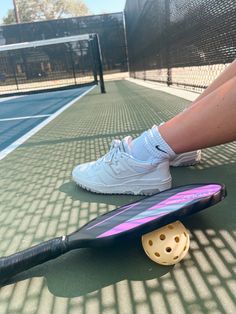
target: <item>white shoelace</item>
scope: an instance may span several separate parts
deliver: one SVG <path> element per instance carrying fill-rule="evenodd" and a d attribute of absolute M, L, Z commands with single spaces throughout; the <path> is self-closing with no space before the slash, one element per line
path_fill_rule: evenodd
<path fill-rule="evenodd" d="M 96 166 L 98 166 L 103 162 L 110 164 L 112 164 L 114 160 L 116 162 L 117 162 L 119 158 L 119 156 L 121 151 L 125 151 L 123 145 L 122 141 L 118 140 L 113 140 L 111 144 L 111 146 L 109 152 L 96 161 L 97 162 L 93 165 Z"/>
<path fill-rule="evenodd" d="M 121 151 L 122 152 L 126 152 L 125 148 L 125 144 L 123 141 L 125 140 L 120 140 L 116 139 L 112 141 L 109 152 L 107 153 L 96 161 L 94 165 L 95 167 L 100 165 L 103 161 L 104 162 L 108 164 L 112 164 L 113 162 L 117 163 L 119 159 Z"/>
<path fill-rule="evenodd" d="M 124 149 L 122 141 L 118 140 L 113 140 L 111 146 L 110 150 L 104 157 L 104 162 L 109 163 L 107 164 L 112 164 L 114 160 L 116 162 L 117 162 L 119 158 L 120 152 L 123 151 L 124 151 Z"/>

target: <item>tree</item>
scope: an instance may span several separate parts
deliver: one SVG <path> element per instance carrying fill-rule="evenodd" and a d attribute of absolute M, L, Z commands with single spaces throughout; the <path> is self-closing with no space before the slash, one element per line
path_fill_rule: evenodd
<path fill-rule="evenodd" d="M 17 2 L 20 19 L 21 22 L 28 22 L 46 20 L 77 16 L 82 16 L 90 14 L 88 8 L 82 0 L 18 0 Z M 14 10 L 9 10 L 7 16 L 2 21 L 6 24 L 16 23 L 15 17 Z"/>
<path fill-rule="evenodd" d="M 8 10 L 8 12 L 7 16 L 3 18 L 3 23 L 6 24 L 11 24 L 16 22 L 14 11 L 15 10 Z"/>

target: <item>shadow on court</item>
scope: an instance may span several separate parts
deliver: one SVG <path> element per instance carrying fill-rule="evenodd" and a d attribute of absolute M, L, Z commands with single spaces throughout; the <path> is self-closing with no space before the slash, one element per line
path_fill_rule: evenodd
<path fill-rule="evenodd" d="M 192 294 L 195 290 L 197 282 L 206 289 L 210 291 L 216 285 L 210 283 L 216 279 L 223 292 L 229 294 L 229 298 L 234 298 L 233 293 L 229 286 L 232 276 L 232 271 L 236 268 L 235 257 L 235 237 L 234 222 L 235 204 L 233 200 L 234 187 L 230 186 L 228 174 L 229 165 L 223 165 L 216 168 L 209 168 L 202 171 L 196 169 L 196 167 L 178 168 L 172 170 L 176 185 L 181 185 L 184 177 L 184 184 L 199 182 L 209 182 L 208 177 L 213 182 L 225 182 L 228 187 L 229 196 L 219 204 L 194 215 L 184 219 L 184 223 L 191 233 L 191 248 L 187 257 L 184 261 L 173 267 L 166 267 L 156 264 L 149 260 L 143 251 L 140 239 L 127 242 L 120 242 L 110 247 L 95 249 L 79 249 L 68 253 L 63 256 L 39 266 L 15 277 L 14 282 L 36 277 L 44 277 L 49 290 L 54 295 L 67 298 L 84 296 L 125 280 L 147 282 L 152 279 L 154 282 L 165 281 L 164 277 L 168 274 L 173 280 L 178 272 L 182 275 L 182 280 L 191 288 Z M 130 202 L 139 198 L 134 196 L 123 196 L 94 194 L 77 187 L 73 182 L 68 182 L 59 186 L 59 190 L 74 201 L 78 200 L 83 204 L 106 204 L 106 212 L 111 204 L 117 206 Z M 218 308 L 221 302 L 219 298 Z"/>
<path fill-rule="evenodd" d="M 172 267 L 165 267 L 155 264 L 145 256 L 139 239 L 128 243 L 120 243 L 110 247 L 106 247 L 98 249 L 81 249 L 70 252 L 64 256 L 40 266 L 36 267 L 30 271 L 17 276 L 13 281 L 24 280 L 29 278 L 42 276 L 45 277 L 50 292 L 57 296 L 66 297 L 71 297 L 82 296 L 96 291 L 124 280 L 144 281 L 161 277 L 169 271 Z"/>
<path fill-rule="evenodd" d="M 1 314 L 31 313 L 121 313 L 236 313 L 235 303 L 236 287 L 236 208 L 235 197 L 236 175 L 236 142 L 204 150 L 202 163 L 194 167 L 172 169 L 173 181 L 174 186 L 195 183 L 217 182 L 226 184 L 228 192 L 227 198 L 219 204 L 184 220 L 184 224 L 191 231 L 191 248 L 185 260 L 174 267 L 165 267 L 157 265 L 148 259 L 142 250 L 140 241 L 121 243 L 109 248 L 76 250 L 54 260 L 19 275 L 14 282 L 2 288 L 0 295 L 0 304 Z M 92 219 L 126 203 L 139 199 L 133 196 L 103 195 L 94 194 L 78 188 L 71 180 L 71 171 L 75 165 L 97 159 L 107 151 L 114 136 L 121 137 L 130 134 L 134 136 L 156 123 L 166 120 L 185 108 L 188 103 L 182 99 L 125 82 L 112 82 L 107 84 L 108 92 L 103 98 L 94 97 L 95 90 L 60 116 L 0 163 L 0 184 L 1 188 L 0 201 L 0 246 L 1 256 L 5 256 L 40 243 L 51 238 L 71 233 Z"/>

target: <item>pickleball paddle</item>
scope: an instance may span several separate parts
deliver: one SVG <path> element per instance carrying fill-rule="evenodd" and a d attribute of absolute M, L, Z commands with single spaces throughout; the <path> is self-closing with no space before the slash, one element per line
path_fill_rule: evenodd
<path fill-rule="evenodd" d="M 226 195 L 225 185 L 213 183 L 208 184 L 195 184 L 178 187 L 150 196 L 138 201 L 120 207 L 94 219 L 83 226 L 83 227 L 69 235 L 55 238 L 15 254 L 0 259 L 0 282 L 4 282 L 19 273 L 35 266 L 56 258 L 65 253 L 75 249 L 87 247 L 103 247 L 111 245 L 116 241 L 126 240 L 149 232 L 182 218 L 182 217 L 193 214 L 217 203 L 223 199 Z"/>

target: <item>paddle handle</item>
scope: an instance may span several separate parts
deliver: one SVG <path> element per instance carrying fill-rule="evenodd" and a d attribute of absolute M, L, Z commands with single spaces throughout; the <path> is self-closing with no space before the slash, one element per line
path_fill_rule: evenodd
<path fill-rule="evenodd" d="M 33 247 L 14 254 L 7 257 L 0 258 L 0 284 L 8 280 L 17 274 L 40 264 L 44 263 L 48 261 L 56 258 L 68 251 L 67 237 L 58 237 L 42 243 Z"/>

